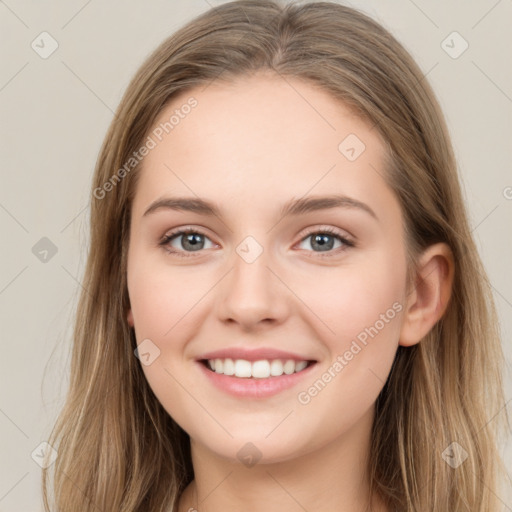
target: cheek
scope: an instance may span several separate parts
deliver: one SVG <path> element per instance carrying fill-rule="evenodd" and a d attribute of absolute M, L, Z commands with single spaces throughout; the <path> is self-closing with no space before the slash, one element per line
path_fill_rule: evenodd
<path fill-rule="evenodd" d="M 190 398 L 179 384 L 185 380 L 181 371 L 184 363 L 183 350 L 185 343 L 193 329 L 193 307 L 204 293 L 192 279 L 188 279 L 183 273 L 173 272 L 159 265 L 140 259 L 129 268 L 128 280 L 131 308 L 133 313 L 135 334 L 138 344 L 145 343 L 151 355 L 150 364 L 144 364 L 141 358 L 141 368 L 150 387 L 160 403 L 170 415 L 181 421 L 194 415 L 182 412 L 191 409 Z M 144 340 L 151 340 L 149 344 Z"/>
<path fill-rule="evenodd" d="M 172 271 L 168 268 L 161 268 L 153 264 L 141 264 L 133 265 L 128 276 L 128 284 L 131 307 L 133 314 L 137 339 L 144 337 L 162 339 L 172 336 L 173 331 L 182 325 L 182 319 L 187 322 L 187 315 L 191 315 L 194 305 L 198 303 L 205 292 L 198 279 L 194 279 L 192 274 L 176 271 Z"/>
<path fill-rule="evenodd" d="M 403 308 L 401 291 L 402 279 L 400 272 L 390 269 L 388 273 L 374 267 L 359 273 L 349 272 L 337 283 L 332 283 L 324 302 L 317 298 L 318 316 L 328 319 L 326 323 L 333 332 L 325 331 L 323 341 L 329 350 L 329 356 L 322 366 L 322 371 L 304 385 L 297 396 L 302 412 L 301 421 L 313 430 L 320 429 L 328 435 L 336 435 L 349 429 L 360 418 L 369 411 L 380 393 L 389 374 L 397 349 Z M 326 409 L 330 410 L 331 414 L 325 415 Z"/>
<path fill-rule="evenodd" d="M 403 309 L 403 292 L 405 285 L 405 259 L 401 260 L 391 251 L 383 251 L 351 267 L 342 268 L 335 274 L 319 275 L 314 288 L 317 292 L 309 295 L 308 304 L 326 327 L 321 327 L 322 341 L 328 349 L 329 355 L 322 368 L 323 373 L 319 381 L 309 383 L 310 387 L 305 386 L 299 400 L 301 404 L 309 404 L 308 411 L 317 410 L 318 415 L 326 404 L 330 404 L 338 410 L 352 411 L 350 417 L 361 415 L 371 407 L 381 390 L 389 374 L 397 350 Z M 339 429 L 334 420 L 329 428 Z"/>
<path fill-rule="evenodd" d="M 298 295 L 305 298 L 306 303 L 314 315 L 322 321 L 326 339 L 336 340 L 336 349 L 342 349 L 348 340 L 356 338 L 361 332 L 363 338 L 365 329 L 377 324 L 379 330 L 397 333 L 398 317 L 403 305 L 403 291 L 405 287 L 405 269 L 399 260 L 392 258 L 386 253 L 382 252 L 364 260 L 338 269 L 331 268 L 316 272 L 314 282 L 309 278 L 301 283 L 297 281 L 295 289 Z"/>

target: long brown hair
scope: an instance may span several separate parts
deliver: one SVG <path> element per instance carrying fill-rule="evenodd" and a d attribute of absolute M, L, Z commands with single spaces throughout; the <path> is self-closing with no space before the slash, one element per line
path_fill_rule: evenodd
<path fill-rule="evenodd" d="M 392 510 L 431 512 L 497 512 L 499 462 L 496 415 L 504 403 L 501 372 L 502 356 L 497 317 L 489 283 L 472 238 L 447 127 L 431 87 L 407 51 L 383 27 L 353 8 L 326 2 L 297 4 L 244 0 L 222 4 L 197 17 L 162 43 L 145 61 L 129 85 L 107 133 L 97 161 L 91 190 L 90 247 L 76 319 L 69 389 L 66 402 L 48 441 L 59 453 L 54 465 L 43 471 L 44 509 L 49 512 L 50 469 L 54 471 L 54 512 L 81 512 L 97 510 L 112 512 L 162 512 L 175 508 L 181 492 L 193 477 L 188 435 L 167 414 L 149 387 L 134 351 L 137 342 L 125 319 L 129 304 L 126 280 L 126 263 L 131 208 L 141 164 L 126 168 L 126 162 L 142 146 L 159 113 L 170 100 L 193 87 L 270 69 L 282 76 L 309 80 L 352 108 L 379 130 L 389 147 L 386 178 L 400 202 L 405 222 L 412 270 L 421 250 L 438 241 L 450 246 L 456 264 L 452 298 L 443 317 L 417 346 L 398 349 L 392 371 L 377 401 L 369 466 L 372 488 Z M 450 467 L 442 453 L 455 447 L 468 457 L 458 468 Z"/>

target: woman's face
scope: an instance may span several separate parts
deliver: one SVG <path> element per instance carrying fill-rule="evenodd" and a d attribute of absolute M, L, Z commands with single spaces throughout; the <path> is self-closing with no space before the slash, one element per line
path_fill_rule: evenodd
<path fill-rule="evenodd" d="M 213 454 L 242 461 L 283 461 L 333 444 L 367 442 L 375 401 L 388 375 L 400 340 L 402 312 L 405 308 L 406 264 L 402 217 L 398 201 L 383 179 L 384 143 L 377 132 L 325 92 L 303 81 L 262 73 L 227 84 L 216 82 L 177 96 L 161 114 L 150 135 L 133 204 L 128 258 L 129 322 L 134 327 L 143 371 L 159 402 L 199 447 Z M 177 234 L 185 228 L 193 233 Z"/>

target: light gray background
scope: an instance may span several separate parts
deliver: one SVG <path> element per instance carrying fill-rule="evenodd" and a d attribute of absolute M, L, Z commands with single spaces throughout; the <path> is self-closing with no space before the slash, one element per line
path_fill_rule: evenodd
<path fill-rule="evenodd" d="M 2 242 L 0 274 L 1 340 L 0 457 L 0 512 L 41 511 L 40 468 L 30 455 L 47 437 L 63 402 L 68 383 L 71 328 L 88 246 L 88 193 L 98 151 L 115 109 L 129 81 L 145 57 L 167 36 L 198 14 L 219 3 L 209 0 L 148 2 L 81 0 L 46 2 L 0 1 L 1 66 L 0 73 L 1 162 L 0 219 Z M 392 31 L 417 60 L 436 91 L 448 121 L 470 211 L 473 232 L 492 283 L 500 317 L 508 366 L 512 358 L 512 274 L 510 268 L 512 248 L 512 175 L 511 171 L 512 99 L 512 1 L 483 0 L 475 2 L 410 0 L 345 2 L 367 12 Z M 30 46 L 43 30 L 49 32 L 59 45 L 53 54 L 44 60 Z M 440 45 L 455 30 L 470 44 L 467 50 L 455 60 Z M 39 260 L 31 250 L 42 237 L 49 237 L 59 251 L 45 263 Z M 507 405 L 511 411 L 512 379 L 507 372 Z M 512 465 L 512 451 L 509 444 L 505 449 L 509 472 Z M 460 50 L 460 40 L 447 43 Z"/>

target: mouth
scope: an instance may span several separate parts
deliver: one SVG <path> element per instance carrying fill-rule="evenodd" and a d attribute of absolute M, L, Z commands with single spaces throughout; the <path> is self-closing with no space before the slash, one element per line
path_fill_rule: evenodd
<path fill-rule="evenodd" d="M 313 360 L 275 359 L 262 359 L 254 361 L 244 360 L 246 359 L 217 358 L 215 359 L 203 359 L 199 361 L 202 365 L 206 367 L 210 372 L 240 379 L 268 379 L 277 378 L 286 375 L 290 375 L 302 372 L 317 362 Z"/>
<path fill-rule="evenodd" d="M 213 387 L 237 399 L 263 399 L 282 394 L 286 390 L 291 390 L 311 374 L 318 362 L 314 360 L 272 359 L 258 359 L 250 361 L 246 359 L 221 358 L 213 359 L 200 359 L 196 361 L 201 372 Z"/>
<path fill-rule="evenodd" d="M 312 358 L 313 352 L 300 353 L 269 346 L 251 347 L 239 345 L 232 346 L 203 353 L 195 359 L 196 365 L 205 380 L 205 384 L 209 384 L 222 392 L 240 399 L 244 398 L 255 399 L 270 397 L 274 395 L 289 396 L 281 393 L 297 386 L 308 377 L 321 362 Z"/>

